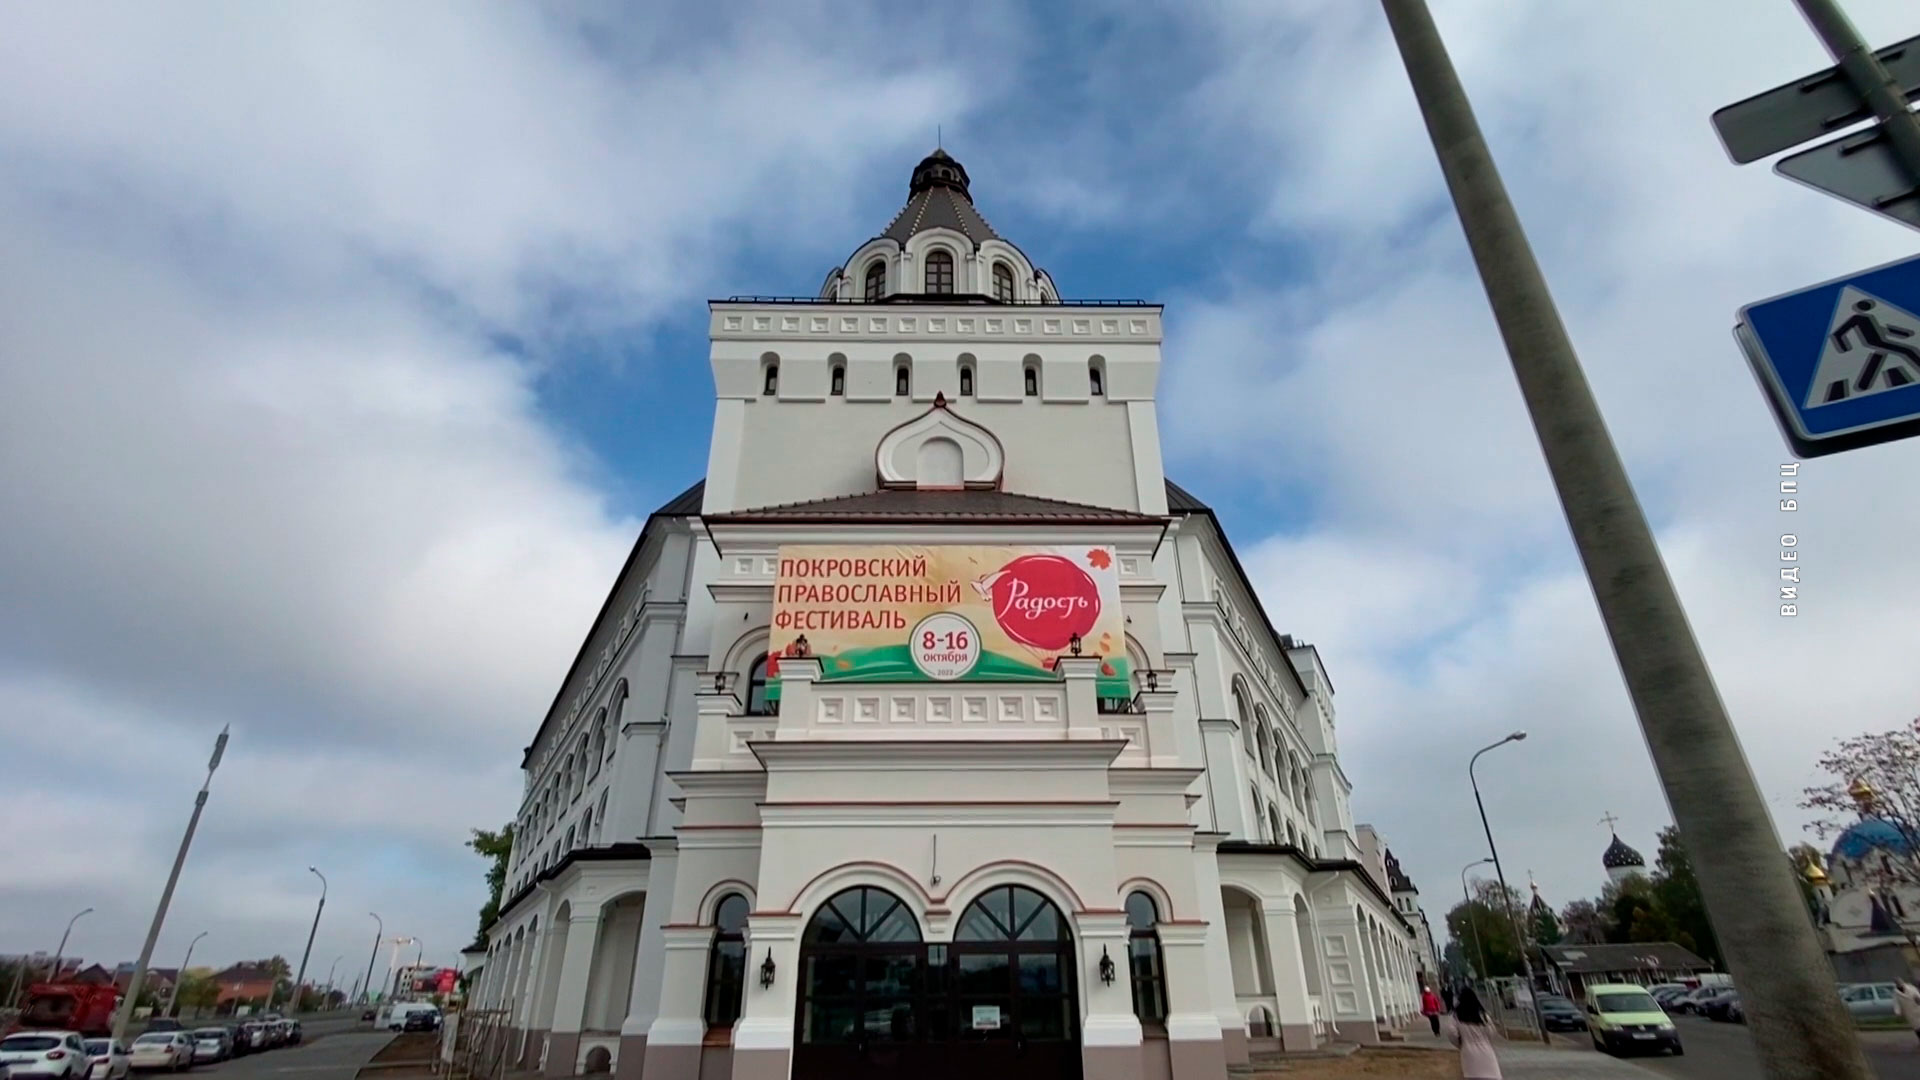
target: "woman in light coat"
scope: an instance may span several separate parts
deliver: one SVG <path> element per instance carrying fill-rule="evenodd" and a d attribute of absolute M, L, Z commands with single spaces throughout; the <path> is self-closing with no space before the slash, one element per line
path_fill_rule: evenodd
<path fill-rule="evenodd" d="M 1502 1073 L 1493 1047 L 1492 1034 L 1485 1011 L 1475 991 L 1470 986 L 1462 989 L 1456 1001 L 1453 1020 L 1447 1027 L 1448 1040 L 1460 1049 L 1462 1075 L 1465 1080 L 1502 1080 Z"/>

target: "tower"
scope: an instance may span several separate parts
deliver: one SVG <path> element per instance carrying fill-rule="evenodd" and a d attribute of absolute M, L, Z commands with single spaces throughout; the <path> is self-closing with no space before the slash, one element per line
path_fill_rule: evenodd
<path fill-rule="evenodd" d="M 1610 881 L 1620 886 L 1633 877 L 1646 877 L 1645 860 L 1638 852 L 1626 844 L 1614 833 L 1610 844 L 1603 853 L 1602 861 Z"/>

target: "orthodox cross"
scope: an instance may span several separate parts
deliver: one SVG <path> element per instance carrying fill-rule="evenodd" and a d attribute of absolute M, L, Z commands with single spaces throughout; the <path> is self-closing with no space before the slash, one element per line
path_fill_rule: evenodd
<path fill-rule="evenodd" d="M 1619 819 L 1609 812 L 1600 819 L 1600 823 L 1605 824 L 1611 832 L 1618 832 L 1614 827 Z"/>

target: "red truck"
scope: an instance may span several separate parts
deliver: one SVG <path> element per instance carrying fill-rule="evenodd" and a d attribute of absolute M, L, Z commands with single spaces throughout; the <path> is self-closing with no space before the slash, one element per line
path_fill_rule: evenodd
<path fill-rule="evenodd" d="M 89 1037 L 107 1037 L 111 1034 L 115 1013 L 123 997 L 115 986 L 72 983 L 37 983 L 29 987 L 24 1005 L 11 1030 L 70 1030 Z"/>

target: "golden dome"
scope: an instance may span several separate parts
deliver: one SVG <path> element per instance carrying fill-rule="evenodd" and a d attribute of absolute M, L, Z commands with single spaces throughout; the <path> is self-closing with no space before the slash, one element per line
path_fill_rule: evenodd
<path fill-rule="evenodd" d="M 1816 860 L 1809 859 L 1803 869 L 1803 878 L 1811 884 L 1820 885 L 1828 883 L 1828 876 Z"/>
<path fill-rule="evenodd" d="M 1850 796 L 1858 803 L 1864 804 L 1870 802 L 1876 794 L 1872 786 L 1862 779 L 1856 778 L 1851 784 L 1848 789 Z"/>

